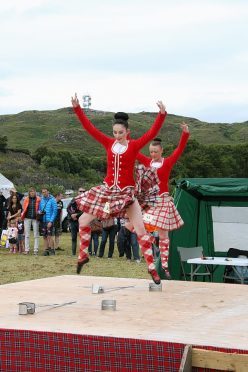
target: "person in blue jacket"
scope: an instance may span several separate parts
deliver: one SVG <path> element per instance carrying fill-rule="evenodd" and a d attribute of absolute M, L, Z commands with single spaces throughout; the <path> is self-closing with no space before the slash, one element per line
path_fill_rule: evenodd
<path fill-rule="evenodd" d="M 37 215 L 40 222 L 40 230 L 43 237 L 44 245 L 44 251 L 43 255 L 45 256 L 54 255 L 56 250 L 50 247 L 53 247 L 52 242 L 52 237 L 54 233 L 54 222 L 56 218 L 57 214 L 57 204 L 56 200 L 49 192 L 47 188 L 42 188 L 42 196 L 39 207 L 38 213 Z"/>

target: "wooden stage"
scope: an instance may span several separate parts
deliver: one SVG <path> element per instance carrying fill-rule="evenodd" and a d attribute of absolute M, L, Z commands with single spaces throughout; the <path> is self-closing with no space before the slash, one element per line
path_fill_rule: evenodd
<path fill-rule="evenodd" d="M 248 319 L 247 315 L 248 307 L 248 285 L 174 281 L 162 281 L 162 292 L 149 292 L 149 280 L 118 278 L 67 275 L 4 285 L 0 286 L 0 328 L 23 330 L 30 330 L 89 335 L 93 335 L 151 340 L 198 345 L 212 346 L 248 350 L 247 336 L 248 332 Z M 19 315 L 19 302 L 33 302 L 37 306 L 34 314 Z M 101 310 L 101 303 L 103 299 L 116 300 L 116 311 L 108 310 Z M 101 286 L 105 289 L 103 293 L 92 294 L 92 284 Z M 59 304 L 76 301 L 76 303 L 58 307 L 41 307 L 44 305 Z"/>

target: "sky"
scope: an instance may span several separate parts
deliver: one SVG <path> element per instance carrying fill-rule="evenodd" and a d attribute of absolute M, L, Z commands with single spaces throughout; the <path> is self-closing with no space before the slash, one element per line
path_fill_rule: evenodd
<path fill-rule="evenodd" d="M 196 118 L 203 121 L 228 123 L 248 121 L 248 0 L 242 0 L 119 0 L 9 0 L 0 4 L 0 115 L 13 114 L 28 110 L 53 110 L 70 106 L 70 98 L 76 91 L 81 103 L 83 95 L 90 94 L 92 101 L 91 108 L 95 110 L 137 112 L 146 111 L 157 112 L 156 101 L 161 100 L 165 103 L 168 113 Z"/>

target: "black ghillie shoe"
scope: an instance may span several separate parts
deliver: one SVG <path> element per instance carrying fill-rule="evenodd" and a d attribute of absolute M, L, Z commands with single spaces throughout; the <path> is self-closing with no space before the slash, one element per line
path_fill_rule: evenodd
<path fill-rule="evenodd" d="M 87 257 L 85 258 L 81 261 L 78 261 L 77 264 L 77 268 L 76 270 L 77 274 L 81 274 L 80 273 L 84 265 L 85 264 L 89 262 L 89 258 Z"/>
<path fill-rule="evenodd" d="M 148 270 L 148 273 L 151 275 L 152 279 L 153 280 L 155 284 L 159 285 L 161 282 L 161 280 L 156 270 L 154 269 L 150 270 Z"/>

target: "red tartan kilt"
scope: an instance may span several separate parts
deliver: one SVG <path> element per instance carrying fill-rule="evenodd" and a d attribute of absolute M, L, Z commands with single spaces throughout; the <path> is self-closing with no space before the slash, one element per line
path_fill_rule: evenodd
<path fill-rule="evenodd" d="M 93 187 L 82 195 L 75 198 L 79 210 L 80 210 L 86 213 L 91 214 L 95 216 L 100 219 L 108 219 L 111 217 L 122 217 L 126 214 L 126 209 L 133 203 L 135 199 L 134 194 L 134 188 L 130 187 L 125 188 L 124 190 L 120 190 L 116 187 L 110 189 L 108 186 L 102 185 L 98 185 L 100 186 Z"/>
<path fill-rule="evenodd" d="M 155 227 L 159 229 L 170 231 L 175 230 L 180 228 L 184 223 L 181 217 L 174 204 L 172 197 L 167 194 L 163 194 L 158 200 L 155 206 L 150 208 L 145 212 L 143 216 L 145 225 L 148 225 L 148 227 Z M 147 223 L 147 215 L 151 220 Z"/>
<path fill-rule="evenodd" d="M 158 197 L 159 189 L 159 183 L 160 181 L 157 174 L 157 169 L 150 167 L 146 167 L 140 164 L 135 167 L 136 178 L 135 193 L 142 210 L 146 210 L 148 207 L 152 207 L 155 204 Z"/>

